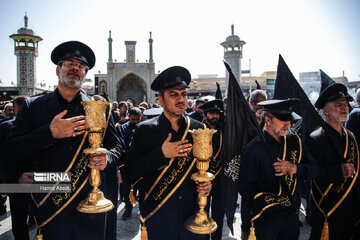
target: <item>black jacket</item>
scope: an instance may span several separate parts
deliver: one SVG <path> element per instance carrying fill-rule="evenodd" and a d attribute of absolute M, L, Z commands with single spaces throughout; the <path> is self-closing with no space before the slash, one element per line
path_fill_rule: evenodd
<path fill-rule="evenodd" d="M 172 135 L 171 142 L 179 141 L 184 134 L 187 124 L 185 115 L 179 121 L 179 129 L 177 133 L 173 130 L 169 121 L 163 113 L 159 116 L 140 123 L 136 129 L 133 138 L 129 151 L 126 158 L 126 169 L 131 179 L 136 179 L 143 177 L 140 183 L 143 192 L 147 192 L 165 167 L 169 164 L 169 159 L 164 156 L 161 149 L 163 143 L 170 132 Z M 149 237 L 154 237 L 155 232 L 165 239 L 178 239 L 179 235 L 185 231 L 183 224 L 186 219 L 195 213 L 198 208 L 197 203 L 197 192 L 195 183 L 191 178 L 191 174 L 197 171 L 195 164 L 190 172 L 180 186 L 158 211 L 145 223 L 148 228 Z M 204 128 L 203 124 L 190 118 L 190 129 Z M 193 141 L 189 132 L 186 137 L 191 144 Z M 189 238 L 193 240 L 198 238 Z"/>
<path fill-rule="evenodd" d="M 261 140 L 259 136 L 258 136 L 248 144 L 245 149 L 240 167 L 239 188 L 240 194 L 250 202 L 253 202 L 254 196 L 261 192 L 278 193 L 279 189 L 279 178 L 275 176 L 275 173 L 273 165 L 274 161 L 268 153 L 263 142 Z M 318 172 L 318 168 L 314 160 L 308 152 L 303 147 L 303 156 L 300 164 L 297 164 L 297 171 L 296 175 L 297 179 L 297 183 L 294 194 L 294 198 L 298 201 L 301 192 L 303 179 L 311 179 L 317 176 Z M 279 143 L 268 133 L 264 131 L 265 138 L 271 150 L 272 154 L 275 158 L 282 158 L 282 150 L 283 142 Z M 268 208 L 262 216 L 271 215 L 272 213 L 272 208 Z M 282 211 L 286 211 L 286 207 L 283 207 Z"/>
<path fill-rule="evenodd" d="M 67 168 L 79 146 L 84 135 L 60 139 L 54 139 L 49 127 L 51 122 L 55 116 L 66 109 L 69 110 L 64 118 L 68 118 L 86 114 L 80 101 L 89 101 L 90 99 L 87 95 L 80 91 L 72 102 L 68 103 L 60 94 L 57 89 L 54 92 L 37 97 L 26 99 L 21 108 L 7 137 L 6 146 L 6 153 L 12 158 L 6 158 L 12 161 L 29 161 L 29 159 L 37 159 L 33 163 L 34 171 L 41 172 L 64 172 Z M 105 170 L 113 172 L 115 165 L 119 165 L 123 159 L 124 152 L 121 140 L 117 137 L 113 120 L 110 118 L 103 144 L 108 151 L 107 156 L 108 164 Z M 85 186 L 69 205 L 63 210 L 62 214 L 66 214 L 72 212 L 76 206 L 87 194 L 92 188 L 88 182 Z M 37 212 L 45 217 L 52 210 L 50 206 L 44 210 Z M 86 140 L 82 149 L 88 148 L 89 144 Z M 40 193 L 38 199 L 43 198 Z"/>

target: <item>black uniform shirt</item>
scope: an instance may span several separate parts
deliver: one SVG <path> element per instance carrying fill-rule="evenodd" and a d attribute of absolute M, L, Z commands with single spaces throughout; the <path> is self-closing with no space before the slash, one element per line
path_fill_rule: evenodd
<path fill-rule="evenodd" d="M 184 115 L 179 119 L 179 128 L 177 132 L 173 130 L 169 121 L 162 112 L 160 116 L 141 122 L 136 129 L 131 145 L 126 158 L 126 169 L 130 179 L 137 179 L 142 176 L 144 178 L 138 183 L 141 184 L 141 191 L 147 192 L 154 183 L 162 171 L 169 163 L 170 159 L 165 157 L 161 149 L 162 145 L 170 132 L 172 135 L 170 142 L 180 141 L 183 136 L 188 124 L 187 119 Z M 197 200 L 198 195 L 195 182 L 191 178 L 191 174 L 197 170 L 194 164 L 188 175 L 177 189 L 158 211 L 145 223 L 148 228 L 149 236 L 155 233 L 149 231 L 154 231 L 161 235 L 165 239 L 178 239 L 180 232 L 186 231 L 183 226 L 184 221 L 193 214 L 198 209 Z M 190 129 L 204 128 L 203 124 L 190 118 Z M 190 132 L 185 136 L 189 143 L 193 143 Z M 186 239 L 199 239 L 192 236 Z M 193 159 L 192 153 L 189 153 L 189 157 Z M 142 212 L 144 209 L 140 209 Z"/>
<path fill-rule="evenodd" d="M 325 125 L 326 133 L 325 133 L 323 128 L 320 128 L 312 133 L 309 142 L 309 149 L 312 155 L 318 163 L 320 168 L 320 173 L 317 179 L 321 182 L 327 185 L 331 183 L 339 183 L 343 181 L 343 176 L 341 168 L 340 163 L 344 161 L 343 155 L 345 148 L 345 141 L 346 143 L 345 135 L 343 130 L 341 134 L 334 129 L 326 123 Z"/>
<path fill-rule="evenodd" d="M 67 110 L 68 111 L 64 118 L 68 118 L 76 116 L 85 115 L 85 111 L 84 108 L 81 103 L 81 97 L 80 92 L 78 92 L 74 99 L 70 102 L 63 98 L 59 92 L 57 88 L 55 91 L 55 92 L 58 99 L 61 111 Z"/>
<path fill-rule="evenodd" d="M 240 169 L 239 189 L 242 196 L 248 198 L 250 202 L 258 192 L 263 192 L 278 193 L 279 189 L 279 178 L 275 176 L 275 173 L 273 165 L 273 160 L 267 151 L 264 144 L 258 136 L 247 145 L 244 152 L 242 163 Z M 310 179 L 316 177 L 318 173 L 318 168 L 314 160 L 303 147 L 303 157 L 299 165 L 298 163 L 296 176 L 298 179 L 295 191 L 294 196 L 300 195 L 302 184 L 302 179 Z M 282 154 L 283 138 L 281 138 L 281 142 L 276 141 L 270 134 L 264 131 L 265 138 L 274 158 L 282 158 Z"/>
<path fill-rule="evenodd" d="M 88 101 L 91 99 L 80 91 L 71 102 L 66 101 L 57 90 L 49 94 L 36 97 L 25 100 L 9 133 L 7 141 L 7 151 L 11 153 L 13 150 L 13 159 L 25 159 L 32 156 L 39 161 L 34 164 L 34 168 L 38 171 L 64 171 L 71 161 L 84 135 L 59 139 L 53 139 L 50 128 L 50 124 L 54 117 L 64 110 L 69 110 L 63 118 L 68 118 L 86 114 L 80 101 Z M 106 169 L 110 168 L 123 159 L 119 157 L 123 154 L 123 141 L 118 138 L 116 134 L 113 120 L 110 118 L 103 144 L 109 151 L 107 154 L 108 158 L 108 164 Z M 89 145 L 86 140 L 83 149 Z M 17 151 L 20 146 L 21 151 Z"/>
<path fill-rule="evenodd" d="M 160 116 L 150 119 L 139 124 L 134 134 L 130 149 L 127 155 L 127 169 L 130 178 L 134 179 L 149 174 L 154 176 L 153 178 L 157 177 L 161 170 L 167 166 L 170 160 L 169 158 L 165 158 L 161 148 L 161 147 L 170 132 L 172 135 L 170 142 L 180 141 L 187 127 L 187 122 L 184 116 L 179 119 L 179 128 L 177 132 L 173 130 L 170 122 L 163 113 Z M 191 144 L 192 141 L 191 134 L 187 133 L 187 138 Z"/>
<path fill-rule="evenodd" d="M 316 180 L 317 184 L 319 185 L 320 189 L 325 189 L 331 184 L 341 184 L 344 180 L 341 167 L 341 163 L 345 161 L 343 155 L 345 150 L 346 140 L 344 130 L 341 134 L 334 129 L 329 125 L 325 123 L 325 132 L 323 128 L 320 128 L 312 133 L 309 143 L 309 149 L 312 155 L 318 163 L 320 169 L 320 173 Z M 345 215 L 347 210 L 354 209 L 360 209 L 359 198 L 360 200 L 360 192 L 359 175 L 355 184 L 344 201 L 340 206 L 337 211 L 338 212 L 344 211 Z"/>
<path fill-rule="evenodd" d="M 202 122 L 203 120 L 203 115 L 200 113 L 196 111 L 194 111 L 190 113 L 189 112 L 188 116 L 198 121 Z"/>
<path fill-rule="evenodd" d="M 221 152 L 219 152 L 219 154 L 216 156 L 216 155 L 218 152 L 220 147 L 221 142 L 219 141 L 221 140 L 220 138 L 222 130 L 220 127 L 218 127 L 214 130 L 218 131 L 213 135 L 212 140 L 212 144 L 213 152 L 212 156 L 210 160 L 210 164 L 209 169 L 208 171 L 214 174 L 216 174 L 217 171 L 221 165 L 221 162 L 218 166 L 218 161 L 220 160 L 222 156 Z M 211 129 L 211 127 L 205 122 L 205 126 L 206 124 L 207 128 Z M 215 155 L 216 157 L 216 159 L 215 160 Z M 221 177 L 216 177 L 219 178 Z"/>

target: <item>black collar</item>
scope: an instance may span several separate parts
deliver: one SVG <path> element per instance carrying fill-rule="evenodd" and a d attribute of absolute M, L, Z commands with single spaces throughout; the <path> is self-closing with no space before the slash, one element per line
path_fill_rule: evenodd
<path fill-rule="evenodd" d="M 90 99 L 86 94 L 86 93 L 82 92 L 84 91 L 80 89 L 77 93 L 75 97 L 70 103 L 78 101 L 80 102 L 83 101 L 89 101 Z M 63 98 L 58 89 L 57 87 L 55 91 L 55 93 L 58 98 L 59 103 L 64 104 L 68 104 L 69 102 L 65 99 Z"/>
<path fill-rule="evenodd" d="M 170 130 L 175 131 L 172 128 L 171 122 L 168 120 L 164 113 L 162 113 L 159 117 L 159 121 L 160 125 L 164 125 L 163 124 Z M 178 121 L 179 129 L 179 130 L 183 128 L 187 123 L 187 119 L 183 113 Z"/>

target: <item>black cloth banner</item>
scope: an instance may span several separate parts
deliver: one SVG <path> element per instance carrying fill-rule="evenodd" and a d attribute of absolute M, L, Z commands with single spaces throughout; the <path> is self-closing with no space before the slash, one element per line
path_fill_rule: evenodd
<path fill-rule="evenodd" d="M 217 87 L 215 99 L 219 99 L 222 100 L 222 95 L 220 87 L 220 85 L 217 81 L 216 83 Z"/>
<path fill-rule="evenodd" d="M 257 80 L 254 80 L 256 84 L 257 87 L 255 88 L 259 90 L 261 89 L 261 87 Z"/>
<path fill-rule="evenodd" d="M 297 129 L 292 128 L 291 130 L 295 131 L 302 139 L 306 143 L 312 131 L 316 130 L 319 127 L 324 125 L 324 121 L 318 113 L 301 87 L 291 72 L 281 55 L 279 55 L 279 58 L 277 70 L 277 75 L 275 83 L 274 94 L 274 99 L 280 99 L 297 98 L 300 100 L 300 104 L 295 108 L 295 112 L 302 117 L 301 128 L 300 130 L 300 123 Z"/>
<path fill-rule="evenodd" d="M 252 140 L 257 135 L 262 132 L 257 122 L 254 114 L 251 110 L 241 90 L 240 86 L 236 80 L 228 64 L 224 62 L 225 65 L 229 73 L 229 80 L 227 96 L 226 118 L 225 122 L 223 142 L 223 151 L 222 164 L 223 170 L 221 173 L 221 182 L 224 206 L 227 219 L 227 224 L 233 235 L 233 222 L 238 194 L 238 182 L 241 157 L 246 144 Z"/>
<path fill-rule="evenodd" d="M 274 94 L 274 98 L 279 99 L 296 98 L 300 98 L 300 103 L 294 111 L 302 117 L 301 124 L 301 128 L 295 129 L 292 126 L 291 130 L 297 133 L 301 137 L 304 144 L 308 144 L 309 137 L 312 131 L 316 130 L 318 127 L 322 127 L 325 131 L 325 134 L 328 136 L 333 147 L 337 149 L 336 154 L 337 152 L 338 157 L 343 158 L 341 150 L 338 147 L 335 141 L 336 141 L 329 133 L 329 125 L 325 124 L 324 120 L 311 103 L 309 99 L 289 69 L 281 55 L 279 55 L 279 59 L 277 71 L 277 77 L 275 83 Z M 321 81 L 321 85 L 320 94 L 327 87 L 332 84 L 337 83 L 327 75 L 320 69 Z"/>

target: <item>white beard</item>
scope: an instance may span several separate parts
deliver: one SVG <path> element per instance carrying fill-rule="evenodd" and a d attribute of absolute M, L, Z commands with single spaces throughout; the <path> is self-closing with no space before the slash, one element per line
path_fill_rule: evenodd
<path fill-rule="evenodd" d="M 84 83 L 84 78 L 82 79 L 76 80 L 78 79 L 73 79 L 69 78 L 66 76 L 59 76 L 59 80 L 62 84 L 68 88 L 77 89 L 81 88 L 83 83 Z"/>

